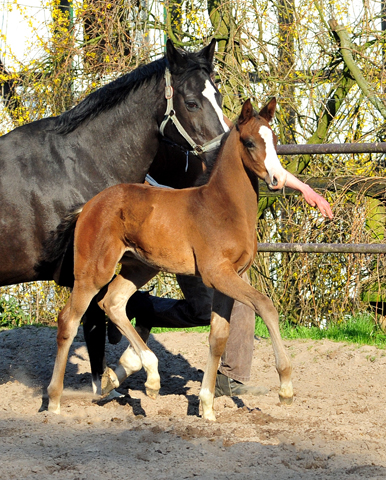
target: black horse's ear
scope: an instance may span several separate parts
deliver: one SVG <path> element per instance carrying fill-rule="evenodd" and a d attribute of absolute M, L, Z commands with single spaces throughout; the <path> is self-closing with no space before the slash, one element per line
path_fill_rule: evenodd
<path fill-rule="evenodd" d="M 166 56 L 168 60 L 170 67 L 171 71 L 175 70 L 177 67 L 184 68 L 186 65 L 186 59 L 174 46 L 173 42 L 169 39 L 168 38 L 166 45 Z"/>
<path fill-rule="evenodd" d="M 253 108 L 250 99 L 247 99 L 242 108 L 242 110 L 237 122 L 237 125 L 241 125 L 247 123 L 253 115 Z"/>
<path fill-rule="evenodd" d="M 207 59 L 210 63 L 213 63 L 214 56 L 215 50 L 216 42 L 215 38 L 213 38 L 210 43 L 210 44 L 203 48 L 198 54 L 198 55 L 203 57 Z"/>
<path fill-rule="evenodd" d="M 277 102 L 275 97 L 273 97 L 270 101 L 258 114 L 262 117 L 269 123 L 273 120 L 275 113 Z"/>

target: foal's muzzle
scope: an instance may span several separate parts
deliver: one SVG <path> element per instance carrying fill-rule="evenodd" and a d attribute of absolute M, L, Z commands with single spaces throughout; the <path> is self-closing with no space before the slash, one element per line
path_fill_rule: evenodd
<path fill-rule="evenodd" d="M 283 174 L 279 176 L 274 174 L 271 176 L 268 172 L 265 178 L 265 182 L 267 183 L 269 190 L 274 191 L 280 190 L 285 187 L 287 177 L 287 173 L 283 168 L 284 174 L 283 176 Z"/>

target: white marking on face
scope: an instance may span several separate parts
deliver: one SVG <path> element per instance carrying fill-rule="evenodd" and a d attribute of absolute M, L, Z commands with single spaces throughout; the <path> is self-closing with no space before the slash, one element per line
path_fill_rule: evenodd
<path fill-rule="evenodd" d="M 275 177 L 277 181 L 279 189 L 284 187 L 286 181 L 287 173 L 281 164 L 276 152 L 273 140 L 273 134 L 270 128 L 266 126 L 261 126 L 259 130 L 260 135 L 265 142 L 266 152 L 266 157 L 264 163 L 269 175 L 270 185 L 271 187 Z"/>
<path fill-rule="evenodd" d="M 202 93 L 209 101 L 212 105 L 214 109 L 218 116 L 220 122 L 225 132 L 229 131 L 229 127 L 227 125 L 224 120 L 223 113 L 221 109 L 216 100 L 215 95 L 216 91 L 214 87 L 209 80 L 205 80 L 205 88 Z"/>

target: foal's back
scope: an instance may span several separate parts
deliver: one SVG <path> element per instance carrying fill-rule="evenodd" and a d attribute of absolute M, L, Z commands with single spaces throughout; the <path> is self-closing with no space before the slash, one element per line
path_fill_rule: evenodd
<path fill-rule="evenodd" d="M 205 187 L 197 187 L 180 190 L 172 190 L 139 184 L 120 184 L 103 191 L 86 204 L 77 225 L 75 235 L 76 255 L 80 255 L 84 258 L 99 251 L 104 254 L 108 249 L 120 252 L 128 257 L 134 256 L 145 263 L 170 272 L 192 275 L 197 274 L 194 255 L 192 247 L 196 240 L 197 233 L 196 216 L 200 206 L 196 199 L 200 197 L 200 190 Z"/>

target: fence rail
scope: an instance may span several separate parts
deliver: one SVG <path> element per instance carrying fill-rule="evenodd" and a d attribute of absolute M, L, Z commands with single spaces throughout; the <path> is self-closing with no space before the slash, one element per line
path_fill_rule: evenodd
<path fill-rule="evenodd" d="M 386 244 L 337 244 L 325 243 L 321 244 L 311 243 L 258 243 L 258 252 L 323 253 L 341 253 L 382 254 L 386 253 Z M 324 154 L 344 154 L 367 153 L 386 153 L 386 142 L 381 142 L 377 143 L 355 143 L 333 144 L 295 144 L 277 145 L 277 151 L 279 155 Z M 305 181 L 314 188 L 322 188 L 331 190 L 340 189 L 346 189 L 357 192 L 365 190 L 367 195 L 375 197 L 384 197 L 386 192 L 386 178 L 370 178 L 366 179 L 363 177 L 356 178 L 351 176 L 338 178 L 333 180 L 329 179 L 321 179 L 311 178 Z M 264 196 L 283 194 L 284 192 L 270 192 L 265 185 L 261 185 L 260 193 Z M 289 194 L 298 193 L 290 189 L 286 189 Z"/>
<path fill-rule="evenodd" d="M 325 243 L 317 244 L 319 243 L 258 243 L 258 253 L 263 252 L 281 252 L 304 253 L 344 253 L 377 254 L 382 254 L 386 253 L 386 244 L 347 244 Z"/>
<path fill-rule="evenodd" d="M 290 155 L 313 154 L 343 154 L 366 153 L 386 153 L 386 142 L 381 142 L 377 143 L 354 143 L 332 144 L 293 144 L 277 145 L 277 153 L 281 155 Z"/>
<path fill-rule="evenodd" d="M 363 194 L 370 197 L 386 199 L 386 177 L 374 177 L 352 176 L 345 176 L 332 178 L 322 177 L 308 177 L 300 175 L 297 177 L 313 189 L 336 192 L 334 191 L 344 190 L 351 192 Z M 269 190 L 268 186 L 264 182 L 260 182 L 259 189 L 261 197 L 266 196 L 271 197 L 287 195 L 297 195 L 301 192 L 287 187 L 279 191 Z"/>

